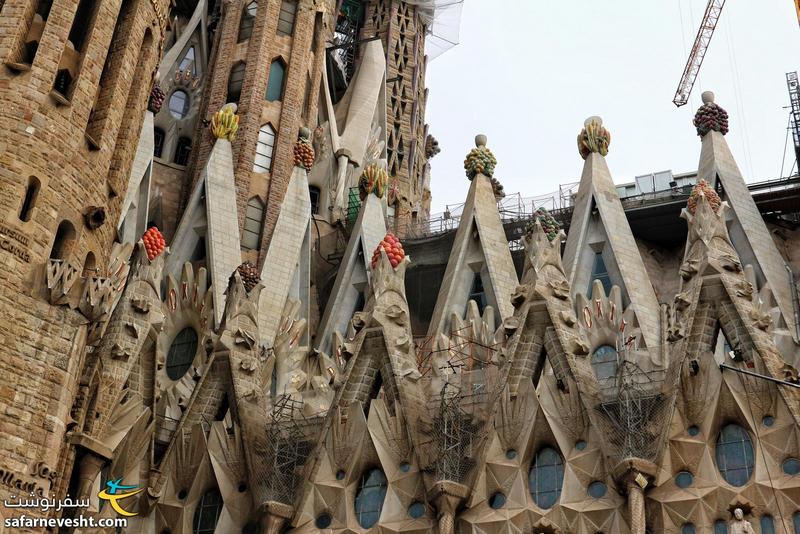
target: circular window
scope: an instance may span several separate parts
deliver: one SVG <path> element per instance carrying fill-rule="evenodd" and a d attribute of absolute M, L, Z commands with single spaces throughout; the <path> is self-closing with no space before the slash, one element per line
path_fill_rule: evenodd
<path fill-rule="evenodd" d="M 754 468 L 754 452 L 751 440 L 748 434 L 740 425 L 730 424 L 722 428 L 716 444 L 716 454 L 717 466 L 724 479 L 733 486 L 743 486 L 750 478 Z"/>
<path fill-rule="evenodd" d="M 342 480 L 344 479 L 346 474 L 344 470 L 338 470 L 336 473 L 336 479 L 338 480 Z"/>
<path fill-rule="evenodd" d="M 583 440 L 580 440 L 576 442 L 575 447 L 577 450 L 582 451 L 586 449 L 587 447 L 587 442 Z"/>
<path fill-rule="evenodd" d="M 674 479 L 676 485 L 680 488 L 686 488 L 690 487 L 693 483 L 693 476 L 691 472 L 685 471 L 681 471 L 676 475 Z"/>
<path fill-rule="evenodd" d="M 332 520 L 331 515 L 324 513 L 316 517 L 315 524 L 316 527 L 322 529 L 330 527 Z"/>
<path fill-rule="evenodd" d="M 530 469 L 529 478 L 529 490 L 534 501 L 540 508 L 549 509 L 558 501 L 563 484 L 564 466 L 560 454 L 550 447 L 546 447 L 538 452 Z"/>
<path fill-rule="evenodd" d="M 595 481 L 590 484 L 587 491 L 588 495 L 594 498 L 599 498 L 604 497 L 607 491 L 607 487 L 604 483 L 599 481 Z"/>
<path fill-rule="evenodd" d="M 180 500 L 184 500 L 186 497 L 188 493 L 187 490 L 183 489 L 182 489 L 178 492 L 177 497 Z"/>
<path fill-rule="evenodd" d="M 506 451 L 506 458 L 509 459 L 515 459 L 517 456 L 517 451 L 513 449 L 510 449 Z"/>
<path fill-rule="evenodd" d="M 797 475 L 800 471 L 800 461 L 796 458 L 788 458 L 783 462 L 782 467 L 785 474 L 792 475 Z"/>
<path fill-rule="evenodd" d="M 492 494 L 489 500 L 489 504 L 492 509 L 500 509 L 505 505 L 506 501 L 506 497 L 502 492 L 497 492 Z"/>
<path fill-rule="evenodd" d="M 411 466 L 408 462 L 404 462 L 400 464 L 400 470 L 405 473 L 409 472 L 411 468 Z"/>
<path fill-rule="evenodd" d="M 245 482 L 240 482 L 238 485 L 237 489 L 239 493 L 242 493 L 246 491 L 247 490 L 247 486 Z"/>
<path fill-rule="evenodd" d="M 166 366 L 166 370 L 168 377 L 172 380 L 179 380 L 189 369 L 193 361 L 197 351 L 198 339 L 197 334 L 193 328 L 187 327 L 179 332 L 171 344 L 167 357 Z"/>
<path fill-rule="evenodd" d="M 696 425 L 692 425 L 688 427 L 687 432 L 690 436 L 697 436 L 700 432 L 700 428 Z"/>
<path fill-rule="evenodd" d="M 775 421 L 773 416 L 769 415 L 767 415 L 763 417 L 762 422 L 764 426 L 769 427 L 773 426 Z"/>
<path fill-rule="evenodd" d="M 183 119 L 188 115 L 189 107 L 189 96 L 184 90 L 176 90 L 171 94 L 169 101 L 169 111 L 172 116 L 177 119 Z"/>
<path fill-rule="evenodd" d="M 409 516 L 416 519 L 423 517 L 426 511 L 425 506 L 422 502 L 416 501 L 409 506 L 408 511 Z"/>

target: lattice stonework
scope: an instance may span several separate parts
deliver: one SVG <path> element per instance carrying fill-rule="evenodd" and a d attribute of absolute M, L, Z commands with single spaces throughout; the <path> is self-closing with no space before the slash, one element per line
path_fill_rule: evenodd
<path fill-rule="evenodd" d="M 426 128 L 424 121 L 425 109 L 425 60 L 424 51 L 425 27 L 421 24 L 414 5 L 396 0 L 379 0 L 369 4 L 363 36 L 369 38 L 375 35 L 382 35 L 387 56 L 387 117 L 386 136 L 387 162 L 391 181 L 396 179 L 400 188 L 401 204 L 396 214 L 399 218 L 410 217 L 412 211 L 418 211 L 423 194 L 423 185 L 426 161 L 424 151 Z"/>

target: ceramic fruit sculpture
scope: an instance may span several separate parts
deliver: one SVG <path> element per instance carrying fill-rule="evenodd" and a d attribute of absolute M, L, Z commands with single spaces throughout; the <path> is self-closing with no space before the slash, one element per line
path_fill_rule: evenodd
<path fill-rule="evenodd" d="M 534 219 L 526 227 L 526 235 L 530 236 L 533 231 L 536 221 L 538 220 L 549 241 L 553 241 L 561 228 L 561 226 L 545 208 L 541 207 L 534 212 Z"/>
<path fill-rule="evenodd" d="M 695 214 L 697 207 L 698 200 L 701 194 L 706 198 L 714 212 L 717 213 L 721 204 L 721 199 L 715 190 L 705 180 L 701 179 L 693 188 L 687 203 L 687 210 L 693 215 Z"/>
<path fill-rule="evenodd" d="M 724 135 L 729 132 L 728 114 L 723 108 L 714 103 L 714 96 L 712 92 L 707 91 L 702 94 L 703 104 L 696 113 L 693 123 L 697 130 L 697 134 L 701 137 L 713 130 L 721 133 Z"/>
<path fill-rule="evenodd" d="M 364 201 L 370 193 L 374 193 L 378 198 L 382 198 L 386 191 L 388 180 L 388 174 L 386 170 L 381 164 L 376 162 L 367 166 L 362 173 L 359 179 L 359 194 L 362 201 Z"/>
<path fill-rule="evenodd" d="M 155 226 L 150 228 L 143 234 L 142 241 L 143 241 L 148 258 L 151 261 L 161 254 L 166 247 L 166 243 L 164 238 L 160 231 Z"/>
<path fill-rule="evenodd" d="M 579 153 L 584 160 L 592 153 L 598 153 L 605 157 L 608 153 L 611 137 L 610 132 L 602 126 L 602 118 L 594 116 L 587 119 L 584 124 L 584 127 L 578 136 L 578 140 Z"/>
<path fill-rule="evenodd" d="M 221 110 L 214 114 L 211 121 L 211 130 L 213 135 L 219 139 L 226 139 L 230 141 L 234 141 L 238 130 L 239 121 L 239 117 L 236 113 L 237 108 L 235 104 L 226 104 Z"/>
<path fill-rule="evenodd" d="M 405 255 L 402 244 L 398 238 L 394 236 L 393 232 L 388 232 L 375 250 L 371 262 L 371 267 L 374 269 L 380 260 L 381 256 L 381 250 L 385 251 L 390 262 L 393 268 L 396 268 L 399 263 L 405 258 Z"/>
<path fill-rule="evenodd" d="M 246 261 L 237 267 L 237 270 L 241 278 L 245 288 L 248 293 L 260 282 L 260 276 L 257 268 L 253 263 Z"/>
<path fill-rule="evenodd" d="M 311 142 L 311 134 L 309 128 L 301 127 L 299 134 L 298 139 L 294 147 L 294 165 L 305 168 L 306 171 L 310 171 L 315 161 L 315 152 Z"/>
<path fill-rule="evenodd" d="M 475 139 L 476 148 L 472 149 L 468 154 L 464 162 L 464 168 L 467 176 L 470 181 L 479 173 L 491 178 L 494 172 L 497 160 L 491 151 L 486 146 L 487 139 L 485 135 L 478 135 Z"/>
<path fill-rule="evenodd" d="M 165 94 L 156 81 L 151 89 L 151 91 L 148 103 L 148 110 L 155 114 L 159 113 L 163 105 L 165 98 Z"/>

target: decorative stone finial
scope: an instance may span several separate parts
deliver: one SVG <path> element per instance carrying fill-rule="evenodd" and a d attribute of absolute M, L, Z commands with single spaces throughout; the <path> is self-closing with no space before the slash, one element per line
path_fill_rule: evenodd
<path fill-rule="evenodd" d="M 693 188 L 687 203 L 687 209 L 693 216 L 696 212 L 698 200 L 701 196 L 705 196 L 711 207 L 716 214 L 718 212 L 721 204 L 721 199 L 715 190 L 702 178 Z"/>
<path fill-rule="evenodd" d="M 249 293 L 260 281 L 260 276 L 257 268 L 253 263 L 246 261 L 237 267 L 237 271 L 240 276 L 245 289 Z"/>
<path fill-rule="evenodd" d="M 607 156 L 611 138 L 610 132 L 603 126 L 602 118 L 596 116 L 591 116 L 584 123 L 584 127 L 578 136 L 578 146 L 580 155 L 584 160 L 588 157 L 590 153 L 598 153 L 603 156 Z"/>
<path fill-rule="evenodd" d="M 166 247 L 166 243 L 164 238 L 160 231 L 155 226 L 148 229 L 142 236 L 142 240 L 149 260 L 152 261 L 162 253 Z"/>
<path fill-rule="evenodd" d="M 359 195 L 362 201 L 365 201 L 367 197 L 370 193 L 374 193 L 378 198 L 382 198 L 386 191 L 388 183 L 388 174 L 384 166 L 383 162 L 377 161 L 366 166 L 359 179 Z"/>
<path fill-rule="evenodd" d="M 534 213 L 534 217 L 526 226 L 525 231 L 528 236 L 534 231 L 536 221 L 538 221 L 547 236 L 548 240 L 552 242 L 558 234 L 558 233 L 561 228 L 561 224 L 553 218 L 553 217 L 546 208 L 540 206 Z"/>
<path fill-rule="evenodd" d="M 226 139 L 230 141 L 234 141 L 238 130 L 239 118 L 236 114 L 237 108 L 236 104 L 228 103 L 223 106 L 220 111 L 214 114 L 211 121 L 211 130 L 213 135 L 219 139 Z"/>
<path fill-rule="evenodd" d="M 148 102 L 148 110 L 155 114 L 159 113 L 163 105 L 165 98 L 165 94 L 159 84 L 157 80 L 152 86 L 151 91 Z"/>
<path fill-rule="evenodd" d="M 399 263 L 405 258 L 405 253 L 401 242 L 392 232 L 388 232 L 376 248 L 371 261 L 371 267 L 374 269 L 380 260 L 382 250 L 385 252 L 393 268 L 396 268 Z"/>
<path fill-rule="evenodd" d="M 439 145 L 438 141 L 431 134 L 427 134 L 425 142 L 425 155 L 427 160 L 431 159 L 437 155 L 441 151 Z"/>
<path fill-rule="evenodd" d="M 315 161 L 315 153 L 311 141 L 311 133 L 309 129 L 305 127 L 301 127 L 299 131 L 298 139 L 294 147 L 294 165 L 305 168 L 307 172 L 310 171 Z"/>
<path fill-rule="evenodd" d="M 475 136 L 475 143 L 476 147 L 469 152 L 464 162 L 464 166 L 468 179 L 471 180 L 479 173 L 492 178 L 497 161 L 490 149 L 486 148 L 487 138 L 483 133 Z"/>
<path fill-rule="evenodd" d="M 702 99 L 703 103 L 696 113 L 693 123 L 696 128 L 698 136 L 703 136 L 713 130 L 721 133 L 724 135 L 729 132 L 728 121 L 729 117 L 727 112 L 721 107 L 714 102 L 715 98 L 714 93 L 710 91 L 706 91 L 702 93 Z"/>

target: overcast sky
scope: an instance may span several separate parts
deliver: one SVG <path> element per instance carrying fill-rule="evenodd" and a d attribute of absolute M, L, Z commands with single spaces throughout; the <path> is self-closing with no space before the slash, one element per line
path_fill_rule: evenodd
<path fill-rule="evenodd" d="M 427 74 L 428 95 L 427 118 L 431 132 L 438 140 L 443 151 L 432 161 L 432 212 L 444 211 L 445 205 L 463 202 L 469 184 L 463 172 L 463 158 L 474 145 L 474 134 L 485 133 L 499 162 L 495 174 L 508 192 L 532 196 L 557 190 L 558 185 L 578 180 L 583 163 L 577 152 L 576 137 L 586 117 L 600 115 L 613 136 L 608 161 L 615 183 L 630 182 L 638 175 L 669 169 L 676 173 L 696 170 L 700 145 L 691 122 L 703 90 L 714 90 L 717 102 L 730 113 L 730 132 L 726 137 L 748 182 L 776 178 L 780 172 L 788 117 L 785 73 L 800 69 L 800 31 L 792 0 L 730 0 L 726 4 L 688 105 L 676 109 L 672 101 L 707 0 L 614 0 L 610 1 L 464 0 L 459 45 L 430 62 Z M 794 160 L 790 139 L 784 171 L 787 175 Z"/>

